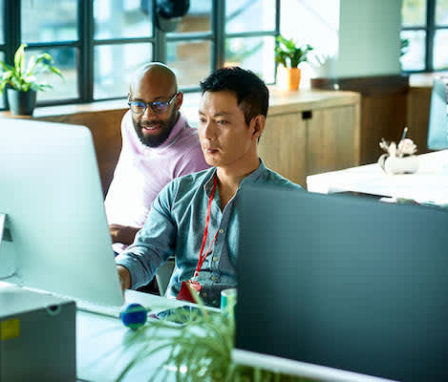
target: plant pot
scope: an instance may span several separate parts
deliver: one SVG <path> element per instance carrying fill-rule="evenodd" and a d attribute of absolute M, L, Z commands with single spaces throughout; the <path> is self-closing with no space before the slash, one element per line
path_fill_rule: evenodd
<path fill-rule="evenodd" d="M 414 173 L 418 170 L 419 164 L 419 160 L 417 156 L 413 155 L 408 156 L 404 157 L 394 157 L 388 156 L 385 154 L 380 157 L 378 162 L 382 168 L 386 173 L 391 175 L 400 174 L 410 174 Z"/>
<path fill-rule="evenodd" d="M 300 84 L 301 74 L 301 69 L 296 67 L 297 68 L 287 68 L 281 65 L 277 68 L 277 86 L 283 90 L 298 90 Z"/>
<path fill-rule="evenodd" d="M 27 92 L 19 91 L 15 89 L 9 88 L 7 91 L 7 99 L 9 107 L 11 114 L 16 115 L 32 115 L 35 107 L 36 101 L 36 91 L 30 90 Z"/>

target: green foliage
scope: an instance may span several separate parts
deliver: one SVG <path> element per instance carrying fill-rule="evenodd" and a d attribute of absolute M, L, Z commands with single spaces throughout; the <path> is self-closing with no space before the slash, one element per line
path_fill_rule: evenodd
<path fill-rule="evenodd" d="M 280 35 L 276 37 L 277 43 L 275 49 L 275 61 L 283 66 L 293 68 L 298 66 L 302 62 L 306 62 L 308 59 L 308 54 L 314 49 L 311 45 L 307 44 L 300 46 L 292 39 L 287 39 Z"/>
<path fill-rule="evenodd" d="M 49 83 L 37 82 L 35 75 L 44 71 L 49 71 L 63 78 L 63 76 L 59 69 L 52 65 L 54 60 L 52 58 L 47 52 L 37 57 L 32 55 L 27 64 L 26 65 L 25 52 L 26 44 L 21 44 L 15 53 L 14 58 L 14 64 L 10 65 L 0 60 L 1 71 L 0 86 L 0 93 L 7 86 L 22 92 L 27 92 L 31 90 L 42 91 L 52 87 Z"/>
<path fill-rule="evenodd" d="M 401 38 L 400 43 L 400 56 L 401 56 L 405 55 L 408 51 L 409 50 L 409 46 L 410 42 L 408 38 Z"/>
<path fill-rule="evenodd" d="M 146 377 L 148 381 L 162 381 L 169 378 L 169 374 L 174 372 L 178 382 L 196 381 L 243 382 L 288 382 L 311 381 L 307 379 L 288 376 L 282 374 L 238 364 L 232 360 L 231 353 L 234 346 L 235 325 L 232 314 L 207 310 L 194 290 L 193 292 L 199 305 L 199 309 L 189 312 L 189 317 L 185 321 L 185 311 L 181 310 L 177 318 L 175 313 L 169 320 L 149 320 L 145 325 L 134 332 L 129 332 L 126 341 L 127 347 L 139 349 L 137 354 L 129 362 L 117 379 L 117 381 L 122 381 L 135 366 L 143 362 L 152 362 L 148 358 L 162 352 L 166 360 L 156 369 Z M 177 324 L 173 322 L 185 322 L 182 324 Z"/>

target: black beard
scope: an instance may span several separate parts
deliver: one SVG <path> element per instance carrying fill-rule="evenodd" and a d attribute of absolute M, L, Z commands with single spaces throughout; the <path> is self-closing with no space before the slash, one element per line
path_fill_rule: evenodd
<path fill-rule="evenodd" d="M 161 144 L 165 142 L 169 135 L 177 120 L 177 111 L 178 110 L 174 109 L 168 121 L 158 120 L 157 119 L 137 121 L 133 120 L 134 127 L 137 135 L 142 143 L 147 146 L 153 148 L 160 146 Z M 161 132 L 157 135 L 144 135 L 142 131 L 142 124 L 145 125 L 150 125 L 152 124 L 161 126 Z"/>

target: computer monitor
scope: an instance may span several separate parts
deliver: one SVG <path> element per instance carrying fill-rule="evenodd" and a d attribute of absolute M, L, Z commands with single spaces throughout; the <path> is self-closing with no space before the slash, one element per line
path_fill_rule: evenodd
<path fill-rule="evenodd" d="M 429 149 L 435 150 L 448 149 L 448 77 L 444 78 L 441 78 L 434 81 L 431 97 L 429 120 L 428 138 L 427 143 Z"/>
<path fill-rule="evenodd" d="M 0 274 L 4 280 L 31 288 L 45 291 L 94 304 L 118 307 L 124 303 L 114 260 L 109 231 L 104 210 L 100 180 L 91 133 L 86 127 L 28 120 L 12 119 L 2 119 L 0 123 L 0 213 L 6 214 L 7 229 L 0 246 Z"/>
<path fill-rule="evenodd" d="M 236 307 L 236 347 L 243 350 L 274 355 L 311 364 L 324 366 L 382 378 L 403 381 L 448 381 L 448 276 L 448 214 L 446 210 L 420 206 L 391 204 L 354 196 L 326 195 L 265 189 L 245 188 L 241 194 L 240 211 L 241 226 L 238 262 L 238 301 Z"/>

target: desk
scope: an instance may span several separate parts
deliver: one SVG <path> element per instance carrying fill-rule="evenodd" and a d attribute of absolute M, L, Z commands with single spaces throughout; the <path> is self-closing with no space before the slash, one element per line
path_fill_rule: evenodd
<path fill-rule="evenodd" d="M 307 187 L 310 192 L 326 193 L 355 192 L 380 196 L 410 199 L 420 203 L 428 203 L 440 205 L 448 205 L 448 150 L 444 150 L 418 156 L 420 162 L 418 171 L 414 174 L 394 175 L 388 175 L 382 170 L 378 164 L 373 164 L 350 168 L 344 170 L 314 175 L 307 177 Z"/>
<path fill-rule="evenodd" d="M 76 350 L 77 382 L 115 381 L 129 361 L 142 349 L 138 343 L 131 347 L 126 343 L 133 332 L 125 327 L 119 319 L 78 310 L 76 317 Z M 233 360 L 238 363 L 263 369 L 283 372 L 295 376 L 314 378 L 327 381 L 364 382 L 388 382 L 383 379 L 306 363 L 240 350 L 234 350 L 232 356 Z M 170 349 L 166 349 L 158 352 L 132 368 L 124 380 L 136 382 L 149 380 L 149 376 L 168 358 Z M 126 299 L 128 303 L 135 302 L 151 308 L 154 312 L 169 308 L 189 304 L 183 301 L 172 300 L 157 296 L 134 291 L 126 291 Z M 167 369 L 164 381 L 176 381 L 176 369 Z M 0 293 L 9 288 L 17 288 L 17 286 L 0 281 Z M 158 334 L 169 335 L 170 327 L 165 329 L 159 329 Z M 156 346 L 155 340 L 151 346 Z"/>
<path fill-rule="evenodd" d="M 78 311 L 77 316 L 77 371 L 78 381 L 114 381 L 128 362 L 140 349 L 139 345 L 126 347 L 126 339 L 133 333 L 123 326 L 119 319 L 103 316 L 97 314 Z M 231 358 L 237 363 L 267 370 L 284 372 L 297 377 L 318 379 L 323 381 L 366 382 L 391 382 L 384 379 L 336 369 L 286 359 L 282 358 L 235 349 Z M 146 381 L 155 369 L 166 360 L 169 355 L 169 348 L 147 358 L 142 363 L 137 365 L 129 372 L 124 381 Z M 176 306 L 185 305 L 186 303 L 157 296 L 128 290 L 126 294 L 126 302 L 137 302 L 145 306 L 151 306 L 156 311 Z M 176 374 L 174 369 L 167 369 L 168 374 L 164 381 L 176 381 Z M 169 335 L 169 328 L 158 333 Z M 156 345 L 155 341 L 152 346 Z"/>
<path fill-rule="evenodd" d="M 120 319 L 77 310 L 77 376 L 79 381 L 114 381 L 131 359 L 138 353 L 141 345 L 129 346 L 125 343 L 133 332 L 124 326 Z M 128 290 L 125 297 L 128 303 L 135 302 L 150 308 L 154 311 L 158 311 L 187 304 L 183 302 L 169 299 L 154 295 Z M 168 356 L 169 350 L 159 352 L 133 368 L 126 377 L 124 381 L 142 381 L 147 380 L 151 374 Z M 167 381 L 175 381 L 175 375 L 174 370 Z"/>

